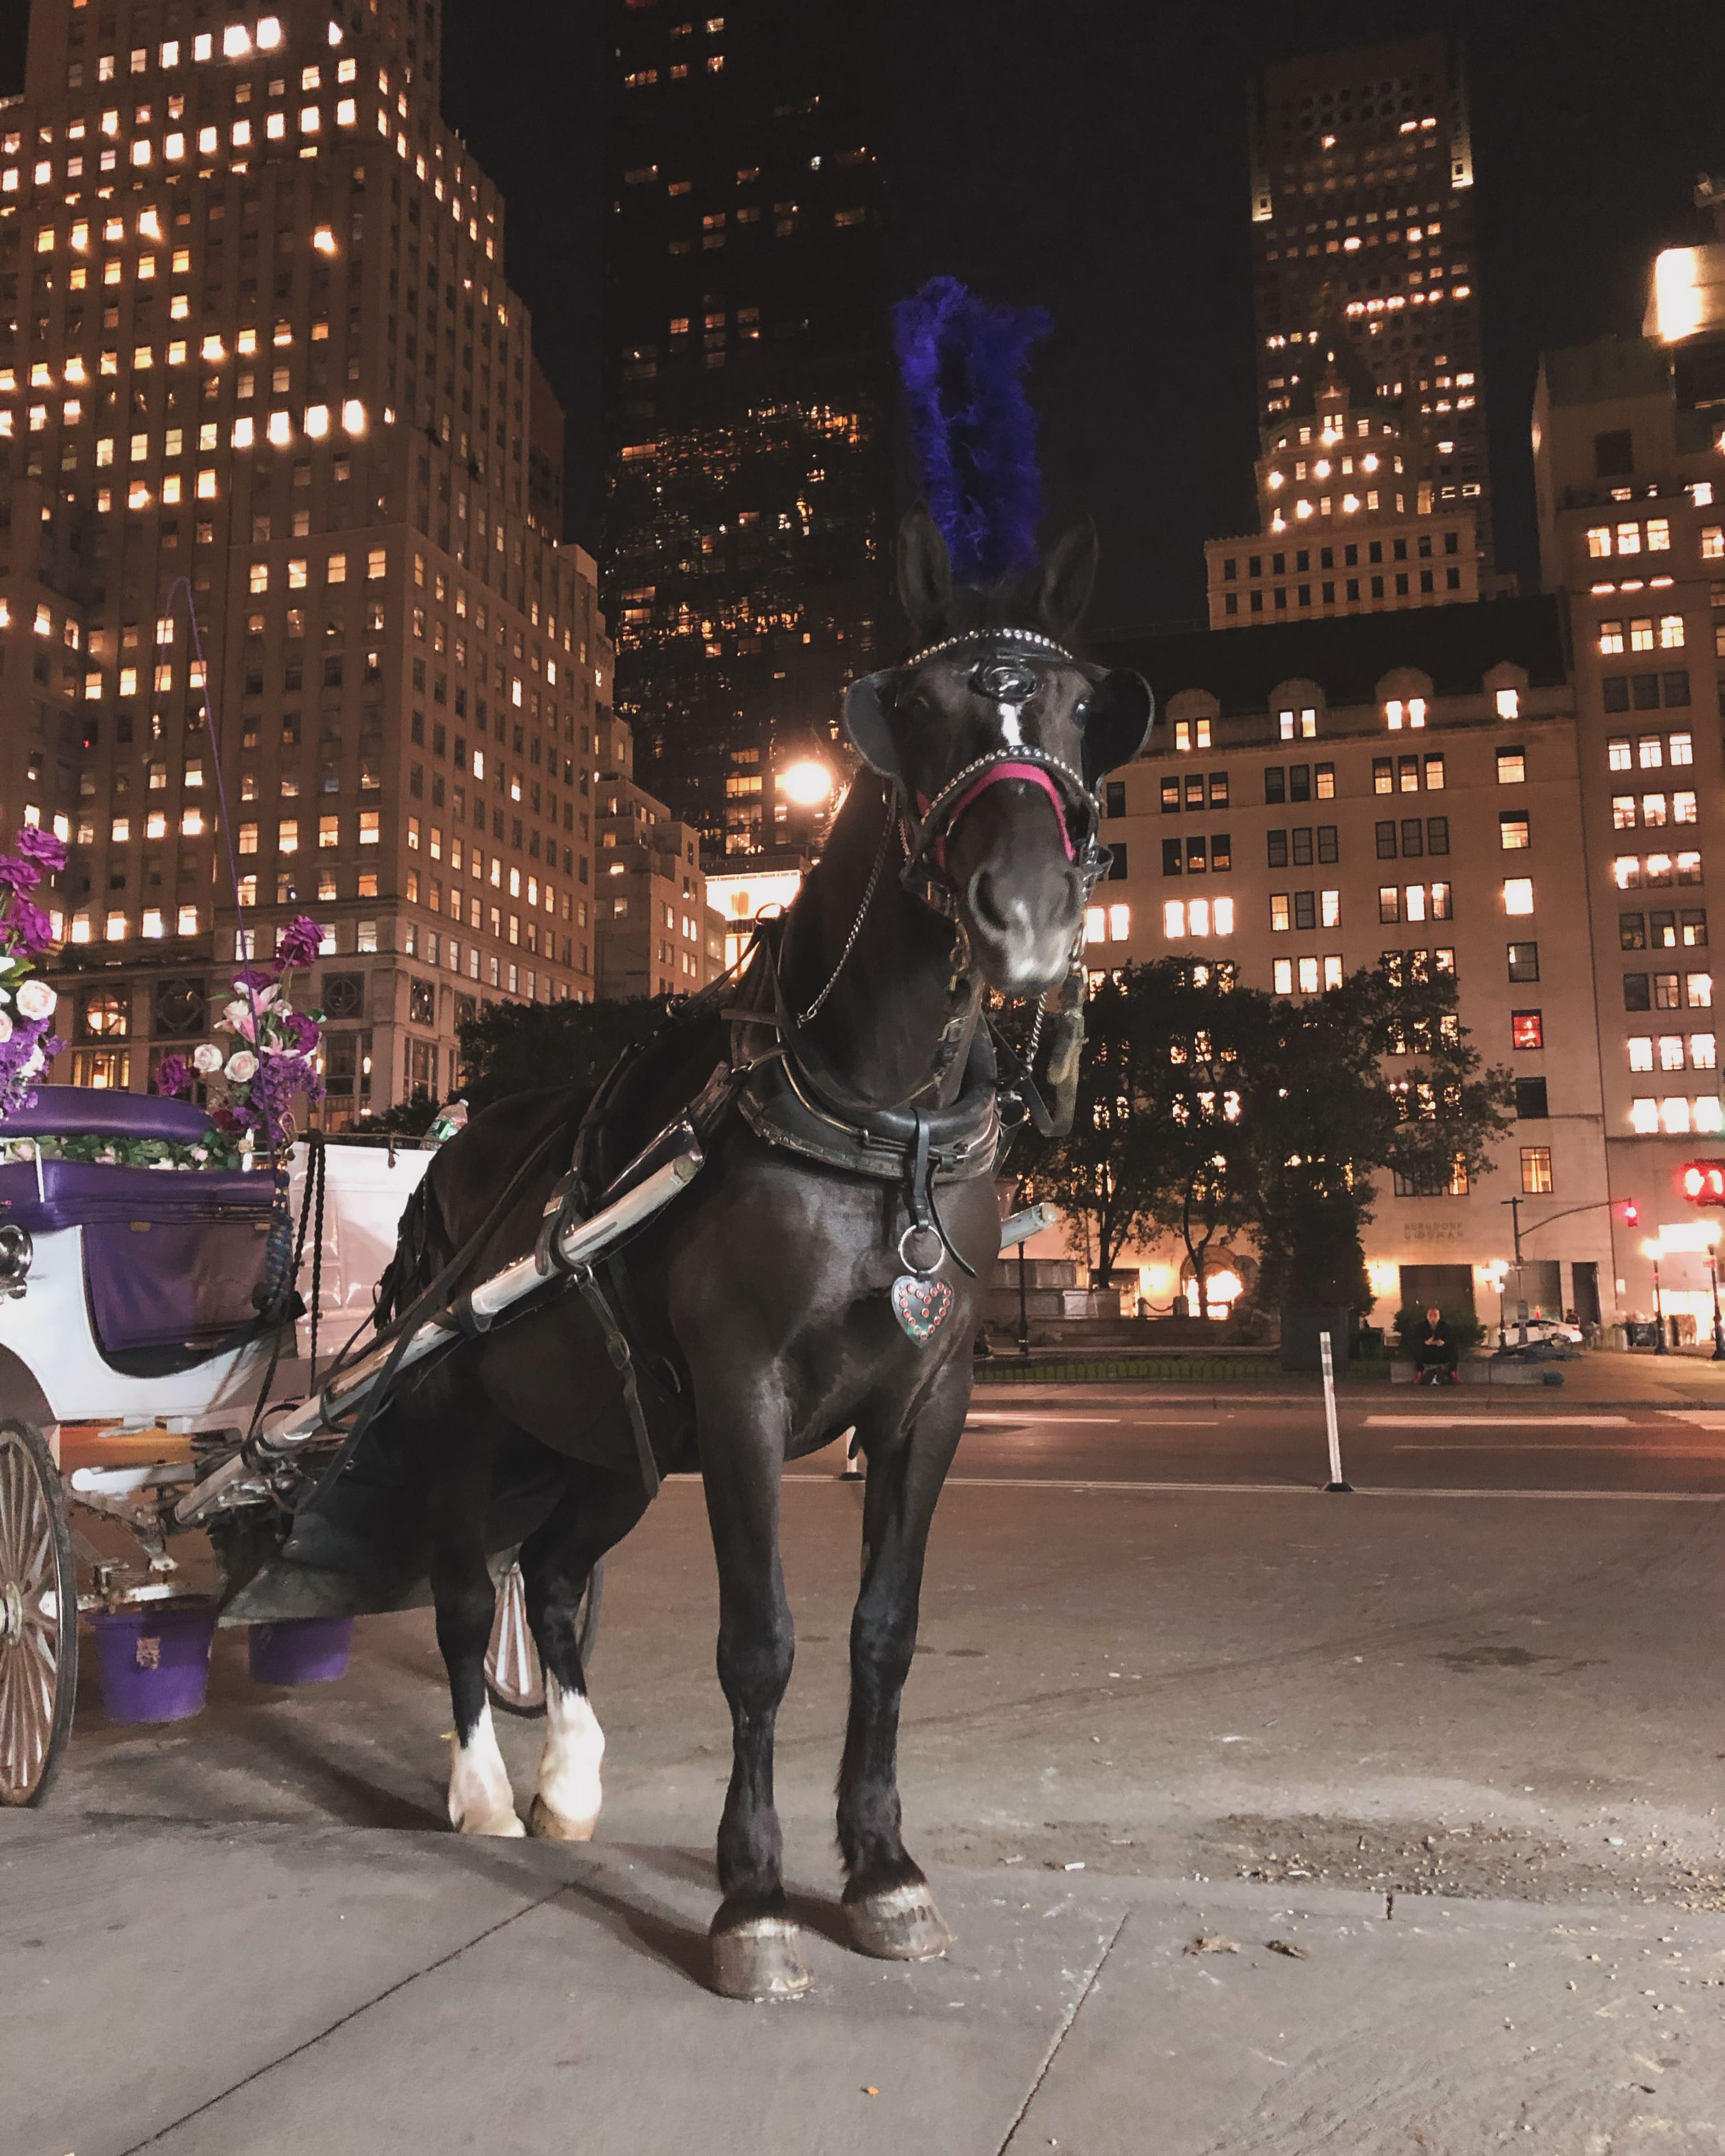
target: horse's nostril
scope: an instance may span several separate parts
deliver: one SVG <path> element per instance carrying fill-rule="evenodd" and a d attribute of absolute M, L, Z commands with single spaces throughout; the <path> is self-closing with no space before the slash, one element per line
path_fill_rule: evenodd
<path fill-rule="evenodd" d="M 1009 923 L 996 899 L 993 879 L 987 869 L 980 869 L 973 876 L 969 891 L 970 907 L 973 916 L 981 926 L 1004 937 L 1008 932 Z"/>

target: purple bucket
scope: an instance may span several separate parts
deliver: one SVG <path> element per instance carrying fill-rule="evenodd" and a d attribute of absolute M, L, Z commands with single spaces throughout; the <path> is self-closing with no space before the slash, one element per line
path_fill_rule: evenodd
<path fill-rule="evenodd" d="M 276 1686 L 297 1686 L 335 1681 L 347 1673 L 355 1623 L 352 1618 L 312 1618 L 253 1624 L 249 1628 L 249 1656 L 250 1675 L 256 1682 Z"/>
<path fill-rule="evenodd" d="M 104 1711 L 114 1724 L 172 1722 L 199 1713 L 205 1703 L 216 1611 L 213 1603 L 189 1600 L 155 1604 L 93 1616 Z"/>

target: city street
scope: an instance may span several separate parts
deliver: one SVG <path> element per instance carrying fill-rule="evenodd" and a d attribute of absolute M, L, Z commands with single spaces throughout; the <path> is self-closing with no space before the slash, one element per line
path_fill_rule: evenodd
<path fill-rule="evenodd" d="M 0 2014 L 6 2029 L 7 2148 L 24 2156 L 408 2149 L 888 2151 L 906 2139 L 952 2152 L 1476 2151 L 1526 2133 L 1563 2150 L 1725 2147 L 1725 1871 L 1718 1818 L 1725 1431 L 1719 1412 L 1373 1389 L 1342 1407 L 1349 1496 L 1327 1496 L 1320 1399 L 983 1387 L 936 1527 L 901 1751 L 907 1830 L 959 1938 L 947 1961 L 901 1969 L 841 1949 L 830 1818 L 861 1496 L 828 1453 L 794 1471 L 783 1507 L 799 1658 L 780 1725 L 778 1791 L 818 1990 L 791 2007 L 741 2008 L 699 1988 L 729 1728 L 711 1671 L 715 1591 L 699 1487 L 675 1481 L 611 1566 L 593 1693 L 608 1736 L 606 1814 L 589 1849 L 459 1840 L 444 1827 L 439 1770 L 449 1708 L 426 1613 L 363 1624 L 351 1674 L 332 1688 L 271 1693 L 249 1683 L 240 1635 L 221 1635 L 207 1714 L 166 1731 L 107 1728 L 89 1684 L 65 1769 L 43 1811 L 0 1816 Z M 511 1721 L 501 1732 L 520 1798 L 531 1788 L 538 1727 Z"/>

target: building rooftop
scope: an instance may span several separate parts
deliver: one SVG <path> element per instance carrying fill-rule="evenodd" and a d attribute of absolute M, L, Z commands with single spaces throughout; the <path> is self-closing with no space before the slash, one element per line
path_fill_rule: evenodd
<path fill-rule="evenodd" d="M 1608 337 L 1582 346 L 1558 349 L 1543 354 L 1543 363 L 1549 401 L 1553 407 L 1579 405 L 1622 398 L 1668 396 L 1671 390 L 1670 358 L 1661 347 L 1645 338 Z"/>
<path fill-rule="evenodd" d="M 1116 640 L 1097 648 L 1094 656 L 1103 664 L 1131 665 L 1146 675 L 1161 706 L 1182 689 L 1203 689 L 1216 696 L 1223 716 L 1262 713 L 1279 683 L 1300 678 L 1318 682 L 1334 706 L 1370 703 L 1381 678 L 1397 668 L 1416 668 L 1430 676 L 1435 696 L 1477 694 L 1485 674 L 1506 661 L 1525 669 L 1530 688 L 1559 686 L 1567 678 L 1564 617 L 1554 597 L 1541 594 L 1353 617 Z"/>

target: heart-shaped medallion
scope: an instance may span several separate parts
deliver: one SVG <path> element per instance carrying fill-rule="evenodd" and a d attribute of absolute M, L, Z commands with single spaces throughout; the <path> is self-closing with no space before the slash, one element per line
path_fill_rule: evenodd
<path fill-rule="evenodd" d="M 890 1295 L 895 1317 L 906 1335 L 918 1345 L 926 1344 L 945 1321 L 953 1306 L 954 1296 L 951 1286 L 942 1280 L 905 1274 L 895 1281 Z"/>

